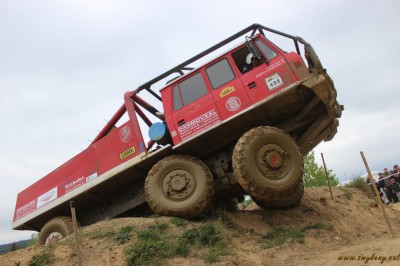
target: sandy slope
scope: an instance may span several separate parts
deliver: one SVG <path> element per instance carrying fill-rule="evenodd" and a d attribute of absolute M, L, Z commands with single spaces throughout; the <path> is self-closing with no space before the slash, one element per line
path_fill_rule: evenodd
<path fill-rule="evenodd" d="M 362 191 L 348 188 L 349 192 L 334 188 L 334 200 L 331 200 L 328 188 L 306 188 L 304 197 L 300 205 L 294 209 L 283 211 L 265 211 L 253 204 L 248 210 L 228 214 L 234 226 L 230 228 L 219 222 L 214 222 L 219 228 L 223 234 L 227 244 L 227 254 L 219 256 L 218 261 L 210 264 L 221 265 L 377 265 L 400 265 L 400 202 L 385 208 L 397 237 L 392 238 L 381 211 L 374 203 L 373 199 L 368 199 Z M 113 240 L 107 237 L 100 237 L 97 233 L 104 233 L 118 230 L 127 225 L 131 225 L 136 230 L 144 229 L 157 222 L 168 224 L 168 235 L 173 236 L 181 235 L 185 230 L 204 224 L 205 221 L 190 222 L 182 228 L 171 223 L 171 218 L 165 217 L 154 217 L 150 218 L 122 218 L 100 222 L 81 229 L 81 233 L 83 237 L 82 247 L 84 258 L 84 265 L 126 265 L 124 249 L 135 241 L 134 237 L 127 244 L 119 245 Z M 263 236 L 279 227 L 286 229 L 297 229 L 316 224 L 324 225 L 323 229 L 311 229 L 306 231 L 304 242 L 287 242 L 282 245 L 266 248 Z M 74 249 L 72 237 L 68 237 L 53 248 L 54 260 L 51 265 L 77 265 L 77 259 Z M 28 265 L 33 256 L 41 253 L 46 248 L 42 247 L 32 247 L 0 256 L 0 264 L 5 265 Z M 164 265 L 211 265 L 204 261 L 204 254 L 201 249 L 191 250 L 187 257 L 177 257 L 163 259 L 157 264 Z M 353 260 L 339 259 L 345 256 L 354 256 Z"/>

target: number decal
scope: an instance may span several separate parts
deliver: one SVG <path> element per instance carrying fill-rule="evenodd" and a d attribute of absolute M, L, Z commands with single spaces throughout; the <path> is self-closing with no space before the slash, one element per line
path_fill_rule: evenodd
<path fill-rule="evenodd" d="M 281 78 L 278 73 L 275 73 L 275 74 L 266 78 L 265 79 L 266 84 L 270 91 L 271 91 L 284 84 Z"/>

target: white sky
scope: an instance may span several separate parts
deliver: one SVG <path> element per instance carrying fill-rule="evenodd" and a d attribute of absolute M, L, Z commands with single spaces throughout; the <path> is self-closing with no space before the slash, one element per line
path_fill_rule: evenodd
<path fill-rule="evenodd" d="M 320 164 L 320 153 L 323 152 L 328 167 L 343 181 L 366 172 L 359 152 L 364 151 L 371 169 L 379 171 L 400 163 L 398 131 L 400 109 L 397 78 L 400 73 L 398 48 L 400 43 L 400 1 L 285 1 L 279 0 L 217 1 L 213 0 L 199 1 L 117 1 L 93 0 L 79 1 L 45 0 L 41 1 L 0 0 L 0 177 L 1 187 L 0 216 L 0 244 L 16 241 L 30 237 L 31 232 L 10 230 L 17 193 L 48 173 L 87 147 L 105 123 L 122 104 L 124 92 L 133 89 L 253 23 L 259 23 L 268 27 L 301 37 L 312 44 L 335 83 L 340 103 L 345 106 L 338 133 L 332 142 L 321 144 L 314 152 Z"/>

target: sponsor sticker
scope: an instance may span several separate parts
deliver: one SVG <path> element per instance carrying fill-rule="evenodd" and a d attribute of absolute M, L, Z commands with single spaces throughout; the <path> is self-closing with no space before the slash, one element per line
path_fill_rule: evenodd
<path fill-rule="evenodd" d="M 70 181 L 66 184 L 64 186 L 65 193 L 67 193 L 71 191 L 84 184 L 86 181 L 84 177 L 84 176 L 77 178 L 71 181 Z"/>
<path fill-rule="evenodd" d="M 230 111 L 232 112 L 238 110 L 240 108 L 241 104 L 241 102 L 239 98 L 237 97 L 232 97 L 228 99 L 226 103 L 226 108 Z"/>
<path fill-rule="evenodd" d="M 135 149 L 136 148 L 132 147 L 130 148 L 125 151 L 121 153 L 120 154 L 120 159 L 122 160 L 126 158 L 135 153 Z"/>
<path fill-rule="evenodd" d="M 34 211 L 35 211 L 36 207 L 36 199 L 33 200 L 21 207 L 16 210 L 15 220 L 17 220 L 25 216 Z"/>
<path fill-rule="evenodd" d="M 57 187 L 54 187 L 54 188 L 42 195 L 37 198 L 37 207 L 35 208 L 39 208 L 56 199 L 57 199 Z"/>
<path fill-rule="evenodd" d="M 180 135 L 182 140 L 184 140 L 190 137 L 198 132 L 206 129 L 216 123 L 220 121 L 219 117 L 215 109 L 213 109 L 199 116 L 184 124 L 180 126 L 179 125 L 178 131 Z"/>
<path fill-rule="evenodd" d="M 124 127 L 120 129 L 119 133 L 120 139 L 123 143 L 128 143 L 131 139 L 131 131 L 129 126 L 128 125 L 124 126 Z"/>
<path fill-rule="evenodd" d="M 273 75 L 266 78 L 265 79 L 266 84 L 270 91 L 271 91 L 284 84 L 283 81 L 278 73 L 273 74 Z"/>
<path fill-rule="evenodd" d="M 96 178 L 97 176 L 97 172 L 96 172 L 92 174 L 87 177 L 86 178 L 86 182 L 88 182 Z"/>
<path fill-rule="evenodd" d="M 230 86 L 231 87 L 227 87 L 221 90 L 220 92 L 220 96 L 221 98 L 235 91 L 234 87 Z"/>

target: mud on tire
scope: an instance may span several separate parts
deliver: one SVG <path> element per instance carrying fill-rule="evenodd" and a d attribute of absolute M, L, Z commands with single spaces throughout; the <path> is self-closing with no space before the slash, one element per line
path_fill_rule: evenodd
<path fill-rule="evenodd" d="M 45 224 L 42 228 L 38 236 L 38 241 L 37 241 L 39 245 L 47 245 L 58 241 L 64 238 L 69 235 L 73 232 L 73 227 L 72 220 L 70 217 L 64 216 L 60 216 L 52 219 Z"/>
<path fill-rule="evenodd" d="M 154 165 L 147 176 L 145 183 L 145 197 L 149 206 L 156 214 L 169 216 L 173 216 L 187 218 L 192 218 L 203 214 L 209 210 L 214 199 L 214 183 L 212 175 L 207 166 L 200 160 L 194 157 L 183 155 L 172 155 L 161 160 Z"/>
<path fill-rule="evenodd" d="M 259 206 L 266 210 L 283 210 L 292 208 L 298 205 L 300 202 L 304 194 L 304 186 L 302 180 L 294 193 L 286 197 L 272 201 L 268 200 L 259 199 L 253 198 L 253 201 Z"/>
<path fill-rule="evenodd" d="M 302 178 L 304 167 L 303 159 L 298 147 L 293 138 L 283 131 L 274 127 L 262 126 L 251 129 L 240 138 L 235 146 L 232 159 L 234 173 L 239 183 L 248 194 L 257 199 L 269 200 L 272 201 L 289 196 L 295 192 Z"/>

